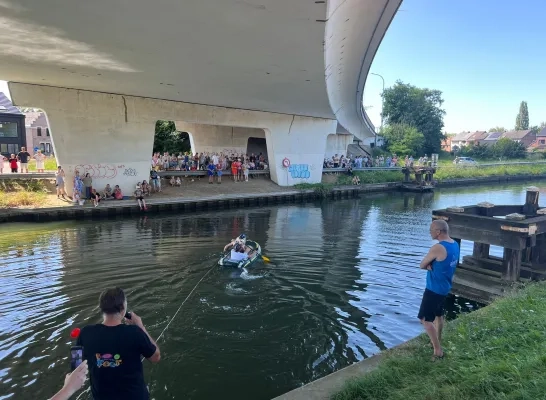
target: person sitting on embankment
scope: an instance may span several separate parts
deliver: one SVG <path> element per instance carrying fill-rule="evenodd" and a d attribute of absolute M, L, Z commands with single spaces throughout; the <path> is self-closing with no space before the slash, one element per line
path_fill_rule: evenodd
<path fill-rule="evenodd" d="M 439 243 L 433 245 L 426 256 L 421 260 L 420 269 L 427 269 L 426 286 L 418 316 L 426 331 L 434 348 L 433 361 L 443 358 L 444 354 L 441 345 L 441 337 L 444 321 L 444 305 L 446 297 L 450 293 L 452 285 L 452 280 L 458 263 L 460 252 L 459 245 L 449 235 L 449 226 L 444 220 L 434 220 L 430 226 L 430 234 L 433 240 L 438 240 Z"/>

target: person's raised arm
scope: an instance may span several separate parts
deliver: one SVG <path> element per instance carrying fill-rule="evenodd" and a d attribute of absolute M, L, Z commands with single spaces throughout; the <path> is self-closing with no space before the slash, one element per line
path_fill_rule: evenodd
<path fill-rule="evenodd" d="M 227 251 L 228 248 L 232 246 L 233 246 L 233 245 L 235 241 L 236 240 L 232 240 L 231 242 L 227 244 L 224 248 L 224 252 Z"/>
<path fill-rule="evenodd" d="M 153 363 L 159 362 L 161 357 L 160 352 L 159 346 L 157 344 L 149 334 L 144 326 L 141 318 L 133 312 L 131 312 L 131 319 L 126 320 L 128 324 L 133 325 L 137 325 L 144 333 L 146 337 L 143 344 L 142 342 L 141 351 L 143 356 L 147 359 Z"/>

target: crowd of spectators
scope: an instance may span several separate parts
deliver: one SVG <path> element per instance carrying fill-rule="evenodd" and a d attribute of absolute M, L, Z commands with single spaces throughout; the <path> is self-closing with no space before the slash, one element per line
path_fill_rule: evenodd
<path fill-rule="evenodd" d="M 364 155 L 352 156 L 354 155 L 340 155 L 336 154 L 331 157 L 325 157 L 323 164 L 323 168 L 341 168 L 346 169 L 380 167 L 408 167 L 429 165 L 428 164 L 429 159 L 427 155 L 420 157 L 417 161 L 411 156 L 406 155 L 403 161 L 395 154 L 385 156 L 381 155 L 375 157 Z"/>
<path fill-rule="evenodd" d="M 207 171 L 209 164 L 215 165 L 216 170 L 226 171 L 232 169 L 233 164 L 238 162 L 247 164 L 249 170 L 265 170 L 269 168 L 266 156 L 260 152 L 257 156 L 253 153 L 249 156 L 248 154 L 238 153 L 225 154 L 222 152 L 204 152 L 191 154 L 190 152 L 176 154 L 162 153 L 157 152 L 152 155 L 151 164 L 152 169 L 156 171 L 195 171 L 200 170 Z"/>

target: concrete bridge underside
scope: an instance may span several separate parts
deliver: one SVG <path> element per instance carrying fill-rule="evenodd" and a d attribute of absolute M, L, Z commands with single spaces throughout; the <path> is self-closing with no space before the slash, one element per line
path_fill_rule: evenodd
<path fill-rule="evenodd" d="M 283 160 L 310 170 L 309 182 L 319 182 L 328 135 L 339 133 L 338 121 L 350 134 L 363 138 L 373 135 L 373 127 L 362 109 L 362 93 L 371 62 L 387 28 L 402 0 L 158 0 L 154 2 L 114 0 L 76 1 L 5 0 L 0 2 L 0 24 L 3 28 L 3 39 L 0 43 L 0 79 L 10 80 L 10 89 L 15 105 L 42 108 L 47 114 L 56 155 L 67 172 L 79 165 L 87 165 L 98 172 L 94 180 L 100 186 L 125 173 L 134 180 L 146 178 L 153 141 L 153 126 L 157 119 L 175 120 L 179 125 L 216 126 L 214 139 L 220 149 L 229 147 L 228 138 L 223 140 L 220 127 L 235 127 L 261 130 L 266 140 L 272 179 L 282 186 L 302 182 L 286 171 Z M 209 129 L 195 129 L 194 138 L 199 143 L 210 143 Z M 120 181 L 128 191 L 133 184 Z M 329 139 L 330 144 L 345 141 Z"/>

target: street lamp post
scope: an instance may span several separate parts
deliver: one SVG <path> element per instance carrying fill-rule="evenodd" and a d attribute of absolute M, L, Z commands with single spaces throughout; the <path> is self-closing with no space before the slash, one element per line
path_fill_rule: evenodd
<path fill-rule="evenodd" d="M 380 131 L 382 131 L 383 123 L 383 112 L 384 98 L 383 98 L 385 87 L 385 82 L 383 76 L 379 74 L 375 73 L 371 73 L 369 74 L 374 75 L 380 77 L 382 80 L 382 105 L 381 114 Z M 378 147 L 377 146 L 377 132 L 376 132 L 374 140 L 374 148 Z"/>

